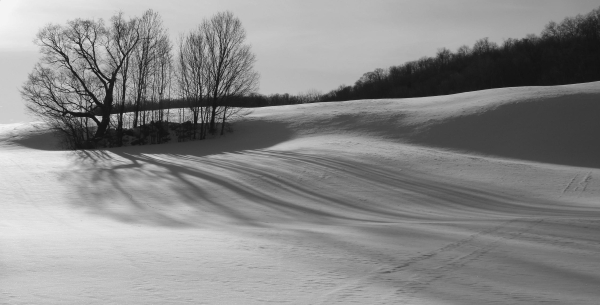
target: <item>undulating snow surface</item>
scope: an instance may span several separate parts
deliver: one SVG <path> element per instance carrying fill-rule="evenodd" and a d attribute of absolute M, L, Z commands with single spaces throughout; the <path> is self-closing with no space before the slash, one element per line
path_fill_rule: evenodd
<path fill-rule="evenodd" d="M 43 131 L 43 124 L 0 124 L 0 304 L 539 304 L 599 304 L 600 292 L 600 82 L 568 86 L 508 88 L 437 97 L 396 100 L 370 100 L 277 107 L 257 109 L 235 124 L 235 132 L 214 140 L 80 152 L 55 150 L 55 140 Z"/>

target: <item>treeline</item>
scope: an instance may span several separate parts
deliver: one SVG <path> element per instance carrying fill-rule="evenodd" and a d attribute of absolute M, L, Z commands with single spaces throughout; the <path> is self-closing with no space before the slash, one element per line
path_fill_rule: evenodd
<path fill-rule="evenodd" d="M 321 97 L 319 101 L 339 101 L 359 99 L 402 98 L 442 95 L 493 88 L 520 86 L 557 85 L 595 81 L 600 80 L 600 7 L 587 14 L 564 19 L 561 23 L 550 22 L 539 35 L 530 35 L 521 39 L 508 39 L 499 45 L 484 38 L 477 41 L 472 47 L 462 46 L 453 52 L 445 48 L 439 49 L 435 57 L 426 57 L 397 66 L 392 66 L 386 70 L 379 69 L 366 73 L 352 86 L 343 85 Z"/>
<path fill-rule="evenodd" d="M 255 93 L 250 93 L 245 95 L 231 96 L 219 100 L 219 105 L 230 107 L 253 108 L 258 107 L 273 106 L 290 105 L 321 102 L 323 97 L 322 93 L 314 89 L 295 95 L 286 93 L 282 94 L 276 94 L 266 95 Z M 142 102 L 140 110 L 153 111 L 157 111 L 161 109 L 175 109 L 188 107 L 190 101 L 179 98 L 171 98 L 157 101 L 150 100 Z M 124 113 L 135 111 L 135 105 L 127 102 L 124 106 Z M 114 108 L 113 113 L 115 114 L 120 111 Z"/>

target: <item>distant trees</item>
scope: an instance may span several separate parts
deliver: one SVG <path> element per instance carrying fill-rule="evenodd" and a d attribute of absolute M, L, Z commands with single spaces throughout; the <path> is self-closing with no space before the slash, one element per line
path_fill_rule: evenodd
<path fill-rule="evenodd" d="M 439 49 L 435 57 L 426 57 L 384 70 L 380 69 L 366 73 L 352 86 L 342 86 L 324 95 L 321 101 L 337 101 L 353 99 L 396 98 L 431 96 L 502 87 L 541 85 L 554 85 L 585 82 L 600 80 L 600 7 L 585 15 L 567 18 L 560 23 L 550 22 L 539 36 L 531 35 L 521 39 L 507 39 L 500 46 L 486 38 L 476 41 L 472 47 L 462 45 L 455 53 L 445 48 Z"/>
<path fill-rule="evenodd" d="M 449 94 L 500 87 L 542 85 L 556 85 L 600 80 L 600 11 L 600 7 L 587 14 L 565 19 L 561 23 L 550 22 L 539 36 L 531 34 L 521 39 L 507 39 L 500 45 L 485 38 L 477 40 L 472 46 L 463 45 L 454 52 L 446 48 L 439 48 L 434 57 L 425 57 L 386 69 L 379 68 L 363 74 L 353 85 L 342 85 L 324 95 L 314 90 L 295 95 L 289 94 L 279 94 L 265 95 L 253 94 L 229 100 L 226 104 L 248 107 L 258 107 L 359 99 L 394 98 L 418 97 Z"/>
<path fill-rule="evenodd" d="M 194 124 L 190 128 L 194 138 L 204 139 L 207 133 L 216 134 L 219 123 L 223 134 L 227 118 L 236 113 L 229 100 L 252 94 L 258 87 L 258 74 L 252 69 L 256 58 L 245 41 L 246 35 L 240 21 L 229 12 L 220 13 L 203 21 L 196 30 L 181 36 L 175 58 L 173 54 L 173 46 L 157 12 L 148 9 L 140 18 L 125 19 L 122 13 L 113 16 L 107 25 L 102 19 L 90 20 L 76 19 L 64 25 L 48 25 L 38 33 L 36 41 L 44 55 L 22 88 L 21 92 L 30 110 L 67 136 L 67 141 L 72 148 L 94 147 L 98 145 L 122 146 L 125 134 L 137 137 L 136 144 L 143 144 L 149 135 L 156 144 L 169 137 L 169 109 L 182 103 L 192 111 Z M 173 101 L 171 94 L 172 87 L 180 98 Z M 133 130 L 125 131 L 125 119 Z M 181 109 L 181 120 L 185 117 Z"/>
<path fill-rule="evenodd" d="M 311 89 L 301 93 L 297 96 L 298 101 L 303 104 L 320 102 L 321 100 L 322 93 L 318 90 L 314 89 Z"/>
<path fill-rule="evenodd" d="M 323 94 L 319 91 L 315 89 L 311 89 L 306 91 L 298 93 L 297 95 L 287 94 L 289 93 L 265 95 L 259 94 L 251 94 L 243 96 L 236 96 L 222 101 L 221 104 L 228 105 L 228 107 L 243 107 L 247 108 L 258 107 L 273 106 L 288 105 L 301 104 L 323 102 Z"/>

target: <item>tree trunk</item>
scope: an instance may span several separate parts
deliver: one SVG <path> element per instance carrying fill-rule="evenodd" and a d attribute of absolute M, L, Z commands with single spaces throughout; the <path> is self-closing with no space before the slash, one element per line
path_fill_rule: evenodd
<path fill-rule="evenodd" d="M 210 121 L 210 133 L 213 135 L 217 134 L 216 133 L 216 116 L 217 102 L 217 98 L 215 97 L 214 96 L 213 101 L 211 114 Z"/>
<path fill-rule="evenodd" d="M 101 139 L 105 137 L 110 121 L 113 103 L 113 98 L 114 82 L 111 82 L 106 90 L 106 94 L 104 99 L 103 104 L 102 118 L 94 136 L 94 142 L 96 143 L 100 141 Z"/>
<path fill-rule="evenodd" d="M 226 116 L 227 112 L 226 114 L 228 107 L 226 106 L 224 106 L 223 111 L 223 117 L 222 122 L 221 131 L 220 135 L 222 136 L 224 133 L 224 129 L 226 121 Z"/>

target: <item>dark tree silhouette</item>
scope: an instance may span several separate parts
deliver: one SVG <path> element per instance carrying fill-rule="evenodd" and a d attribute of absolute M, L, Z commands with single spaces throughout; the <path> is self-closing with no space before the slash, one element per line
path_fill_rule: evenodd
<path fill-rule="evenodd" d="M 162 20 L 159 14 L 151 10 L 147 10 L 139 20 L 140 44 L 134 49 L 133 56 L 133 61 L 132 78 L 135 91 L 135 98 L 134 102 L 135 108 L 133 122 L 133 127 L 137 127 L 140 122 L 140 112 L 143 108 L 142 104 L 147 102 L 154 96 L 152 90 L 155 89 L 155 82 L 160 75 L 159 70 L 160 59 L 165 57 L 164 53 L 170 53 L 170 44 L 168 35 L 162 24 Z M 146 123 L 146 114 L 144 110 L 141 114 L 142 125 Z"/>
<path fill-rule="evenodd" d="M 384 70 L 380 69 L 365 73 L 352 87 L 342 86 L 321 97 L 321 101 L 337 101 L 353 99 L 396 98 L 431 96 L 502 87 L 521 86 L 556 85 L 594 81 L 600 80 L 600 7 L 587 14 L 565 19 L 561 23 L 550 22 L 542 32 L 541 36 L 529 35 L 521 39 L 508 39 L 499 45 L 486 38 L 476 41 L 472 47 L 462 46 L 454 53 L 445 48 L 439 49 L 435 57 L 426 57 Z"/>
<path fill-rule="evenodd" d="M 203 22 L 201 28 L 206 45 L 206 83 L 211 102 L 211 109 L 209 130 L 211 134 L 216 134 L 217 109 L 221 101 L 236 96 L 243 96 L 255 91 L 258 85 L 259 74 L 252 69 L 255 62 L 255 56 L 251 51 L 250 45 L 245 44 L 246 33 L 242 26 L 241 21 L 230 12 L 222 12 Z M 227 106 L 223 107 L 222 114 L 227 117 Z"/>
<path fill-rule="evenodd" d="M 200 27 L 198 29 L 180 37 L 178 54 L 177 55 L 177 87 L 180 97 L 187 102 L 187 107 L 192 111 L 193 121 L 193 138 L 197 137 L 198 124 L 200 120 L 199 139 L 204 139 L 206 135 L 205 123 L 207 122 L 208 112 L 206 105 L 206 99 L 208 87 L 207 82 L 207 74 L 206 41 Z"/>
<path fill-rule="evenodd" d="M 21 91 L 22 95 L 26 101 L 28 109 L 71 137 L 71 144 L 80 147 L 86 146 L 103 138 L 109 126 L 111 113 L 113 109 L 114 95 L 119 73 L 137 45 L 140 39 L 137 23 L 135 19 L 127 21 L 119 14 L 111 18 L 107 26 L 102 19 L 88 20 L 78 19 L 70 21 L 65 25 L 49 25 L 40 30 L 35 41 L 40 48 L 43 57 L 30 74 Z M 91 138 L 87 138 L 87 130 L 83 132 L 90 120 L 95 123 L 95 131 Z"/>

